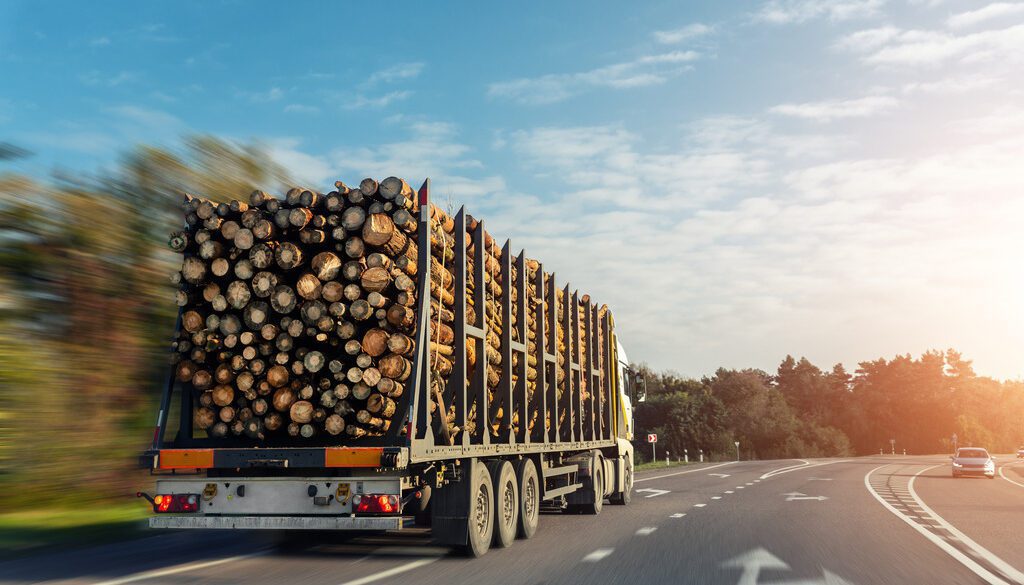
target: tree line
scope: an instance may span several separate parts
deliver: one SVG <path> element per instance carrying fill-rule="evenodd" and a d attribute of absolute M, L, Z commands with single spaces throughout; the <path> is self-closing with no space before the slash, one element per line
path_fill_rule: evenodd
<path fill-rule="evenodd" d="M 742 457 L 757 459 L 865 455 L 896 449 L 897 453 L 926 454 L 951 452 L 955 434 L 960 446 L 981 446 L 998 453 L 1011 452 L 1024 442 L 1024 381 L 999 381 L 975 374 L 971 362 L 954 350 L 930 351 L 916 358 L 908 355 L 862 362 L 852 374 L 840 364 L 824 371 L 806 359 L 786 356 L 774 373 L 753 369 L 722 369 L 700 379 L 685 378 L 671 372 L 655 372 L 643 365 L 639 369 L 646 383 L 644 400 L 635 405 L 638 454 L 649 459 L 651 450 L 645 445 L 646 433 L 658 433 L 659 458 L 667 450 L 675 457 L 687 450 L 692 458 L 700 451 L 717 458 L 735 457 L 734 441 L 740 441 Z"/>

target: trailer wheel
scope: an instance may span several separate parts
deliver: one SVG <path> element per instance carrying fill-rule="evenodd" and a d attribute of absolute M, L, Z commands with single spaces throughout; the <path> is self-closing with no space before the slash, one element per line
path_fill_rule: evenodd
<path fill-rule="evenodd" d="M 492 544 L 500 549 L 511 545 L 516 536 L 519 506 L 519 491 L 514 470 L 511 463 L 506 460 L 493 460 L 486 463 L 492 479 L 494 498 L 494 527 Z"/>
<path fill-rule="evenodd" d="M 461 547 L 463 553 L 472 557 L 480 557 L 489 550 L 492 540 L 494 528 L 494 493 L 490 475 L 485 466 L 478 463 L 472 466 L 473 472 L 470 481 L 470 492 L 468 514 L 466 521 L 468 533 L 467 544 Z"/>
<path fill-rule="evenodd" d="M 518 539 L 529 539 L 537 532 L 539 521 L 539 513 L 541 502 L 541 488 L 536 467 L 532 459 L 524 458 L 516 464 L 516 475 L 518 482 L 519 503 L 518 518 Z"/>
<path fill-rule="evenodd" d="M 604 460 L 603 456 L 599 451 L 595 451 L 593 457 L 592 466 L 592 476 L 591 483 L 593 491 L 593 503 L 583 504 L 582 509 L 583 513 L 587 514 L 596 515 L 601 512 L 605 495 Z"/>
<path fill-rule="evenodd" d="M 631 499 L 631 494 L 633 486 L 633 466 L 631 457 L 625 457 L 623 465 L 623 491 L 612 495 L 609 499 L 609 503 L 616 505 L 626 505 L 630 503 Z"/>

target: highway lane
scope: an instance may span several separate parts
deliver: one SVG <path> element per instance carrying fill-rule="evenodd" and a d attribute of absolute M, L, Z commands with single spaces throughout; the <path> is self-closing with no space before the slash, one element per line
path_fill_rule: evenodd
<path fill-rule="evenodd" d="M 446 549 L 431 547 L 425 532 L 330 542 L 286 553 L 267 547 L 265 540 L 250 535 L 181 533 L 162 535 L 131 543 L 0 564 L 0 583 L 51 581 L 113 585 L 128 583 L 264 584 L 292 581 L 313 585 L 358 585 L 407 582 L 413 574 L 418 584 L 483 582 L 516 584 L 595 583 L 634 581 L 641 583 L 982 583 L 986 581 L 883 504 L 873 485 L 897 505 L 915 473 L 914 493 L 936 513 L 1011 567 L 1024 568 L 1020 532 L 1024 487 L 1005 480 L 944 480 L 949 461 L 940 457 L 871 457 L 846 460 L 785 460 L 707 465 L 639 473 L 632 505 L 626 507 L 606 505 L 600 516 L 566 516 L 558 513 L 544 514 L 536 537 L 472 561 L 450 555 Z M 1023 484 L 1019 475 L 1007 475 Z"/>

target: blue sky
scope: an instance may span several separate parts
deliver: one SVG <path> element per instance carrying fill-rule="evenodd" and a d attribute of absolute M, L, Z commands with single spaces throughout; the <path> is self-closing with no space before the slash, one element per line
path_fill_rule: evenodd
<path fill-rule="evenodd" d="M 433 177 L 436 196 L 463 203 L 579 289 L 610 305 L 632 359 L 695 376 L 722 366 L 774 368 L 785 354 L 805 355 L 822 366 L 946 347 L 962 349 L 985 375 L 1024 377 L 1024 280 L 1020 267 L 1024 210 L 1024 3 L 957 0 L 771 0 L 758 2 L 342 3 L 147 2 L 141 3 L 5 2 L 0 7 L 0 138 L 37 153 L 5 168 L 42 176 L 60 167 L 94 172 L 139 142 L 174 145 L 192 131 L 263 142 L 302 182 L 323 187 L 368 176 Z"/>

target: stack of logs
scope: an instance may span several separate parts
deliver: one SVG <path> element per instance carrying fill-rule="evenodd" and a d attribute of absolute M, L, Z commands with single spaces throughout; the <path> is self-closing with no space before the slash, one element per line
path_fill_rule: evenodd
<path fill-rule="evenodd" d="M 449 435 L 453 440 L 460 431 L 477 432 L 479 418 L 475 404 L 470 405 L 466 429 L 456 428 L 454 404 L 444 398 L 454 355 L 454 222 L 449 214 L 434 206 L 429 209 L 431 290 L 417 291 L 419 210 L 415 193 L 403 179 L 390 177 L 380 182 L 366 178 L 353 190 L 340 181 L 329 194 L 301 188 L 290 189 L 282 200 L 258 190 L 245 202 L 218 203 L 187 195 L 184 204 L 186 229 L 171 235 L 169 246 L 184 255 L 181 271 L 174 275 L 181 315 L 179 334 L 173 344 L 176 379 L 191 386 L 195 398 L 194 425 L 212 437 L 243 436 L 255 440 L 287 434 L 296 437 L 336 436 L 338 441 L 383 435 L 391 429 L 398 401 L 404 396 L 416 349 L 417 295 L 430 294 L 430 405 L 436 416 L 440 404 L 445 409 Z M 502 374 L 501 333 L 509 325 L 513 340 L 519 342 L 517 324 L 522 317 L 513 308 L 512 323 L 503 324 L 501 306 L 508 294 L 514 308 L 519 275 L 513 268 L 512 283 L 503 283 L 501 271 L 502 251 L 485 232 L 484 283 L 474 282 L 472 239 L 468 237 L 467 322 L 474 323 L 479 309 L 471 304 L 477 285 L 485 288 L 486 335 L 484 356 L 477 356 L 474 343 L 467 343 L 467 371 L 471 372 L 481 358 L 488 362 L 487 386 L 493 394 Z M 531 293 L 539 264 L 529 259 L 527 265 L 527 397 L 537 391 L 536 308 L 547 303 Z M 546 341 L 564 366 L 563 302 L 559 291 L 559 325 Z M 490 432 L 497 432 L 506 413 L 500 408 L 489 415 Z M 523 423 L 515 412 L 510 423 L 515 430 Z M 470 217 L 466 230 L 473 231 L 478 223 Z M 560 390 L 564 367 L 558 368 Z M 586 351 L 586 340 L 580 339 L 579 348 Z"/>

